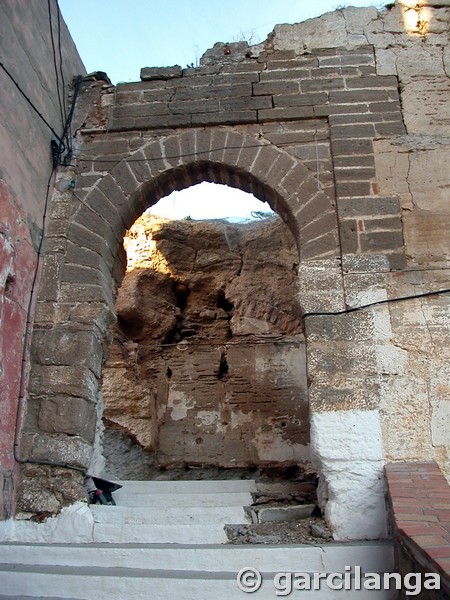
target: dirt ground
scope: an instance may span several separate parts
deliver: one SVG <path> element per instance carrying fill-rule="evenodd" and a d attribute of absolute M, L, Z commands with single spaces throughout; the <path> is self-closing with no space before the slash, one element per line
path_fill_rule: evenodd
<path fill-rule="evenodd" d="M 328 529 L 324 520 L 318 517 L 312 517 L 295 522 L 283 522 L 263 523 L 243 525 L 232 525 L 226 526 L 226 531 L 231 544 L 322 544 L 332 542 L 332 534 Z"/>

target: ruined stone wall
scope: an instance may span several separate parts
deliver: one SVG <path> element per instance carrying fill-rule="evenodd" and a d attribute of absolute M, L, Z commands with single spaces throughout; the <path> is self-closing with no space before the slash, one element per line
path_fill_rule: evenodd
<path fill-rule="evenodd" d="M 297 287 L 298 256 L 292 234 L 277 217 L 246 224 L 232 224 L 225 221 L 167 221 L 144 215 L 133 226 L 125 239 L 129 268 L 118 294 L 116 305 L 118 322 L 114 329 L 114 341 L 104 368 L 102 389 L 105 405 L 107 472 L 126 479 L 130 472 L 145 477 L 145 464 L 171 468 L 189 465 L 229 467 L 285 467 L 302 464 L 309 459 L 309 412 L 307 396 L 305 349 Z M 120 451 L 123 434 L 147 451 L 140 464 Z"/>
<path fill-rule="evenodd" d="M 0 69 L 0 334 L 0 488 L 0 519 L 11 514 L 14 464 L 13 453 L 14 432 L 20 392 L 20 380 L 23 347 L 30 293 L 36 267 L 37 251 L 41 240 L 47 187 L 52 170 L 52 158 L 50 144 L 52 136 L 51 127 L 61 135 L 63 128 L 58 100 L 57 86 L 51 41 L 49 16 L 47 3 L 36 0 L 6 0 L 0 3 L 0 53 L 2 65 Z M 86 72 L 63 20 L 60 24 L 62 70 L 66 86 L 59 80 L 60 92 L 68 93 L 67 86 L 75 75 Z M 57 5 L 51 1 L 52 29 L 57 49 L 58 29 Z M 35 107 L 35 111 L 13 82 L 11 76 L 17 83 Z M 47 124 L 36 114 L 40 112 Z M 30 322 L 34 319 L 31 311 Z"/>
<path fill-rule="evenodd" d="M 124 233 L 142 212 L 168 193 L 206 180 L 238 187 L 269 203 L 293 232 L 299 256 L 298 286 L 305 330 L 313 458 L 321 475 L 321 502 L 337 539 L 383 536 L 386 532 L 384 461 L 436 458 L 448 475 L 450 393 L 448 385 L 449 289 L 448 180 L 449 121 L 445 97 L 449 88 L 448 1 L 440 0 L 408 10 L 398 3 L 379 13 L 374 9 L 344 9 L 304 23 L 278 26 L 263 44 L 249 49 L 245 44 L 219 44 L 205 54 L 200 67 L 186 70 L 176 67 L 143 69 L 141 82 L 108 87 L 104 82 L 85 82 L 83 101 L 92 108 L 81 129 L 76 192 L 57 197 L 46 262 L 50 267 L 41 286 L 28 409 L 22 440 L 29 457 L 60 459 L 87 470 L 92 463 L 94 430 L 91 419 L 99 410 L 102 344 L 114 315 L 115 279 L 118 283 L 125 268 L 120 246 Z M 22 498 L 27 498 L 27 510 L 37 510 L 30 490 L 49 489 L 49 479 L 29 470 L 23 481 Z M 60 406 L 58 417 L 49 419 L 49 406 Z M 83 334 L 82 348 L 75 329 Z M 76 403 L 76 418 L 69 408 Z"/>

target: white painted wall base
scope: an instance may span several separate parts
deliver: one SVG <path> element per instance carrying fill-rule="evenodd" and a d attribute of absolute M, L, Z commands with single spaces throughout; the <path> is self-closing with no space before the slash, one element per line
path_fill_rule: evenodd
<path fill-rule="evenodd" d="M 0 522 L 0 542 L 58 543 L 84 543 L 93 542 L 94 528 L 94 518 L 87 504 L 81 502 L 77 502 L 70 506 L 63 508 L 60 514 L 54 517 L 48 518 L 44 523 L 37 523 L 27 520 L 10 519 L 6 521 Z"/>
<path fill-rule="evenodd" d="M 330 411 L 312 414 L 311 419 L 311 444 L 313 460 L 322 480 L 319 490 L 319 501 L 335 539 L 340 541 L 384 538 L 387 534 L 387 517 L 385 505 L 386 486 L 383 468 L 384 464 L 379 413 L 375 410 L 354 410 L 350 411 Z"/>

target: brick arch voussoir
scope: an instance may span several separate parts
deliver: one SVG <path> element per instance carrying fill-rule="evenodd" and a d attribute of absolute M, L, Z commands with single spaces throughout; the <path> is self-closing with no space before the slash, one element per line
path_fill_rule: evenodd
<path fill-rule="evenodd" d="M 65 259 L 65 263 L 77 263 L 71 256 L 77 249 L 79 260 L 84 256 L 85 261 L 82 265 L 105 272 L 104 265 L 111 273 L 118 250 L 122 243 L 123 235 L 125 231 L 124 224 L 119 214 L 110 203 L 108 203 L 98 190 L 93 190 L 80 205 L 72 218 L 67 231 L 67 237 L 70 243 L 68 252 Z M 111 213 L 107 213 L 109 207 Z"/>
<path fill-rule="evenodd" d="M 333 203 L 321 189 L 317 180 L 301 161 L 283 150 L 252 135 L 246 135 L 228 128 L 195 128 L 151 141 L 115 166 L 110 173 L 115 185 L 123 193 L 125 210 L 124 220 L 129 227 L 131 214 L 133 221 L 150 206 L 175 189 L 182 189 L 204 181 L 223 183 L 254 194 L 260 200 L 267 201 L 272 208 L 289 225 L 299 247 L 313 241 L 312 235 L 321 236 L 328 242 L 320 244 L 320 254 L 334 254 L 336 247 L 337 233 L 337 220 Z M 323 230 L 317 235 L 310 222 L 323 217 Z M 315 202 L 320 209 L 317 215 L 310 202 Z"/>
<path fill-rule="evenodd" d="M 266 183 L 270 189 L 275 192 L 275 201 L 271 205 L 284 219 L 295 233 L 301 259 L 306 258 L 315 258 L 339 255 L 338 223 L 335 199 L 323 191 L 321 184 L 311 171 L 299 160 L 284 151 L 272 146 L 264 146 L 251 170 L 256 178 Z M 281 206 L 277 206 L 277 201 L 281 202 Z"/>

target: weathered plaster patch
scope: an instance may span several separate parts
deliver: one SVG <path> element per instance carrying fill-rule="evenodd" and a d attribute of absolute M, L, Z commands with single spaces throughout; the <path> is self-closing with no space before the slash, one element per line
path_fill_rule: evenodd
<path fill-rule="evenodd" d="M 183 392 L 173 387 L 170 387 L 168 397 L 167 407 L 171 410 L 171 419 L 175 421 L 181 420 L 187 417 L 188 410 L 194 408 L 194 401 Z"/>
<path fill-rule="evenodd" d="M 221 425 L 220 420 L 221 416 L 219 411 L 198 411 L 196 415 L 197 419 L 201 422 L 197 425 L 200 427 L 208 427 L 215 426 L 217 432 L 222 432 L 223 428 Z"/>
<path fill-rule="evenodd" d="M 318 18 L 310 19 L 294 25 L 277 25 L 274 30 L 274 48 L 279 50 L 294 49 L 299 53 L 312 49 L 325 48 L 345 47 L 349 48 L 367 44 L 367 40 L 365 36 L 365 27 L 373 20 L 377 18 L 377 10 L 373 7 L 365 9 L 354 9 L 350 8 L 327 13 Z"/>
<path fill-rule="evenodd" d="M 254 418 L 253 414 L 250 412 L 246 412 L 236 409 L 231 412 L 230 417 L 230 425 L 231 429 L 238 429 L 248 423 L 252 423 Z"/>
<path fill-rule="evenodd" d="M 260 427 L 255 433 L 252 444 L 256 450 L 259 460 L 267 462 L 291 462 L 296 460 L 303 461 L 309 459 L 309 447 L 299 444 L 295 444 L 282 438 L 282 432 L 279 432 L 272 428 L 271 431 L 263 432 Z"/>

